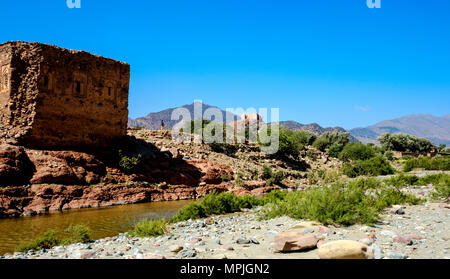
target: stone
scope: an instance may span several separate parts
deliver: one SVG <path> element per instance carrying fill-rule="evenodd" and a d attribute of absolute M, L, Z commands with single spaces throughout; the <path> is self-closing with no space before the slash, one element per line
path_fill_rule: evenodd
<path fill-rule="evenodd" d="M 125 245 L 126 246 L 122 246 L 120 249 L 121 252 L 127 252 L 127 251 L 131 250 L 132 247 L 131 246 Z"/>
<path fill-rule="evenodd" d="M 414 240 L 419 240 L 426 239 L 426 237 L 421 235 L 415 234 L 409 234 L 405 236 L 408 238 Z"/>
<path fill-rule="evenodd" d="M 248 239 L 252 242 L 250 243 L 257 244 L 257 245 L 261 243 L 256 239 L 252 237 L 250 239 Z"/>
<path fill-rule="evenodd" d="M 398 235 L 393 238 L 394 243 L 395 242 L 400 243 L 407 245 L 412 245 L 413 243 L 413 241 L 411 239 L 404 235 Z"/>
<path fill-rule="evenodd" d="M 330 233 L 331 231 L 331 229 L 325 226 L 319 226 L 318 231 L 319 233 L 323 234 Z"/>
<path fill-rule="evenodd" d="M 248 239 L 244 238 L 238 238 L 236 241 L 236 243 L 241 244 L 241 245 L 244 244 L 249 244 L 252 242 Z"/>
<path fill-rule="evenodd" d="M 183 247 L 179 245 L 173 245 L 169 247 L 169 251 L 173 253 L 177 253 L 181 251 L 182 249 L 183 251 Z"/>
<path fill-rule="evenodd" d="M 291 229 L 301 229 L 314 228 L 321 225 L 320 223 L 313 221 L 303 221 L 305 222 L 301 222 L 293 226 Z"/>
<path fill-rule="evenodd" d="M 441 208 L 450 209 L 450 204 L 446 203 L 442 203 L 444 204 L 439 204 L 440 209 Z"/>
<path fill-rule="evenodd" d="M 221 244 L 220 249 L 228 251 L 232 251 L 235 249 L 231 246 L 226 245 L 222 245 Z"/>
<path fill-rule="evenodd" d="M 143 259 L 164 259 L 166 258 L 162 255 L 153 253 L 148 253 L 143 255 Z"/>
<path fill-rule="evenodd" d="M 389 252 L 387 255 L 388 258 L 391 259 L 407 259 L 408 257 L 407 255 L 400 253 Z"/>
<path fill-rule="evenodd" d="M 91 251 L 86 251 L 88 252 L 82 252 L 80 256 L 80 259 L 89 259 L 94 257 L 95 256 L 95 252 Z"/>
<path fill-rule="evenodd" d="M 282 252 L 290 252 L 301 251 L 309 249 L 316 248 L 318 240 L 316 236 L 312 234 L 307 234 L 305 235 L 299 232 L 295 231 L 290 231 L 286 232 L 282 232 L 278 234 L 274 237 L 275 241 L 275 245 L 274 246 L 275 250 Z"/>
<path fill-rule="evenodd" d="M 370 251 L 373 257 L 373 259 L 382 259 L 383 257 L 383 252 L 379 246 L 375 244 L 372 244 L 369 248 Z"/>
<path fill-rule="evenodd" d="M 315 232 L 316 231 L 312 228 L 304 228 L 306 229 L 302 229 L 301 232 L 304 234 L 310 234 Z"/>
<path fill-rule="evenodd" d="M 348 240 L 341 240 L 329 242 L 323 245 L 319 248 L 318 252 L 320 259 L 367 259 L 371 256 L 368 250 L 368 246 L 362 243 L 354 241 Z"/>
<path fill-rule="evenodd" d="M 205 220 L 205 224 L 208 225 L 213 225 L 215 223 L 213 218 L 209 217 Z"/>
<path fill-rule="evenodd" d="M 384 230 L 380 232 L 381 235 L 390 237 L 394 237 L 398 234 L 396 232 L 388 230 Z"/>
<path fill-rule="evenodd" d="M 319 240 L 317 244 L 317 248 L 319 248 L 326 243 L 324 240 Z"/>

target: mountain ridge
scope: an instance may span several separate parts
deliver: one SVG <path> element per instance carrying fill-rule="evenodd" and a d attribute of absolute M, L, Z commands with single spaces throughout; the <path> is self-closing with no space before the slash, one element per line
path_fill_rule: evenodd
<path fill-rule="evenodd" d="M 377 138 L 387 132 L 394 133 L 404 133 L 431 140 L 435 144 L 445 144 L 450 145 L 450 114 L 439 117 L 431 114 L 413 114 L 393 119 L 381 121 L 371 126 L 354 128 L 350 130 L 351 135 L 353 136 L 363 143 L 377 143 Z"/>

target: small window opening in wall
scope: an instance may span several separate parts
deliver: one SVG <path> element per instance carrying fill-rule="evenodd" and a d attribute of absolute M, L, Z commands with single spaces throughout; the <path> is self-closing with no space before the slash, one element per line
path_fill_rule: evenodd
<path fill-rule="evenodd" d="M 77 93 L 81 93 L 81 83 L 78 81 L 76 81 L 76 91 Z"/>
<path fill-rule="evenodd" d="M 49 79 L 48 75 L 45 75 L 44 78 L 44 87 L 48 87 L 49 83 Z"/>
<path fill-rule="evenodd" d="M 108 87 L 108 96 L 111 96 L 111 87 Z"/>

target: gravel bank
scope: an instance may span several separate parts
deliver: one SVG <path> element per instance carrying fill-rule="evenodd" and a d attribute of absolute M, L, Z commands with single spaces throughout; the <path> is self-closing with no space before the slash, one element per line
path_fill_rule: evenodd
<path fill-rule="evenodd" d="M 326 227 L 308 225 L 308 223 L 285 217 L 281 217 L 270 220 L 259 221 L 256 214 L 259 209 L 222 216 L 216 216 L 209 219 L 182 222 L 173 225 L 168 235 L 152 238 L 132 238 L 125 233 L 117 236 L 93 241 L 88 244 L 76 244 L 64 247 L 55 247 L 46 251 L 19 253 L 2 257 L 8 259 L 156 259 L 160 258 L 175 259 L 268 259 L 272 258 L 281 259 L 318 259 L 318 249 L 312 249 L 301 252 L 289 253 L 280 253 L 273 248 L 274 236 L 280 232 L 299 230 L 305 233 L 313 233 L 319 238 L 323 238 L 324 243 L 336 240 L 353 240 L 367 244 L 374 258 L 417 259 L 450 259 L 450 235 L 449 229 L 450 219 L 449 204 L 427 203 L 422 205 L 397 207 L 387 209 L 382 222 L 373 227 L 360 225 L 338 228 L 332 226 Z"/>

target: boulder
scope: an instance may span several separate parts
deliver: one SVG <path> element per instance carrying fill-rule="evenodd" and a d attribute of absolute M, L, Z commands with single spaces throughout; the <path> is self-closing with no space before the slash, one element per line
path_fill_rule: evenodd
<path fill-rule="evenodd" d="M 32 175 L 34 170 L 33 165 L 25 152 L 24 148 L 11 145 L 7 144 L 2 144 L 0 147 L 0 186 L 22 185 L 28 183 L 28 182 Z"/>
<path fill-rule="evenodd" d="M 347 240 L 342 240 L 336 241 L 326 243 L 320 246 L 318 252 L 320 259 L 366 259 L 370 258 L 370 253 L 367 245 L 359 242 Z"/>
<path fill-rule="evenodd" d="M 301 232 L 293 231 L 286 232 L 281 232 L 275 236 L 275 244 L 274 248 L 280 252 L 293 252 L 316 248 L 318 241 L 317 237 L 313 234 L 302 234 Z"/>

